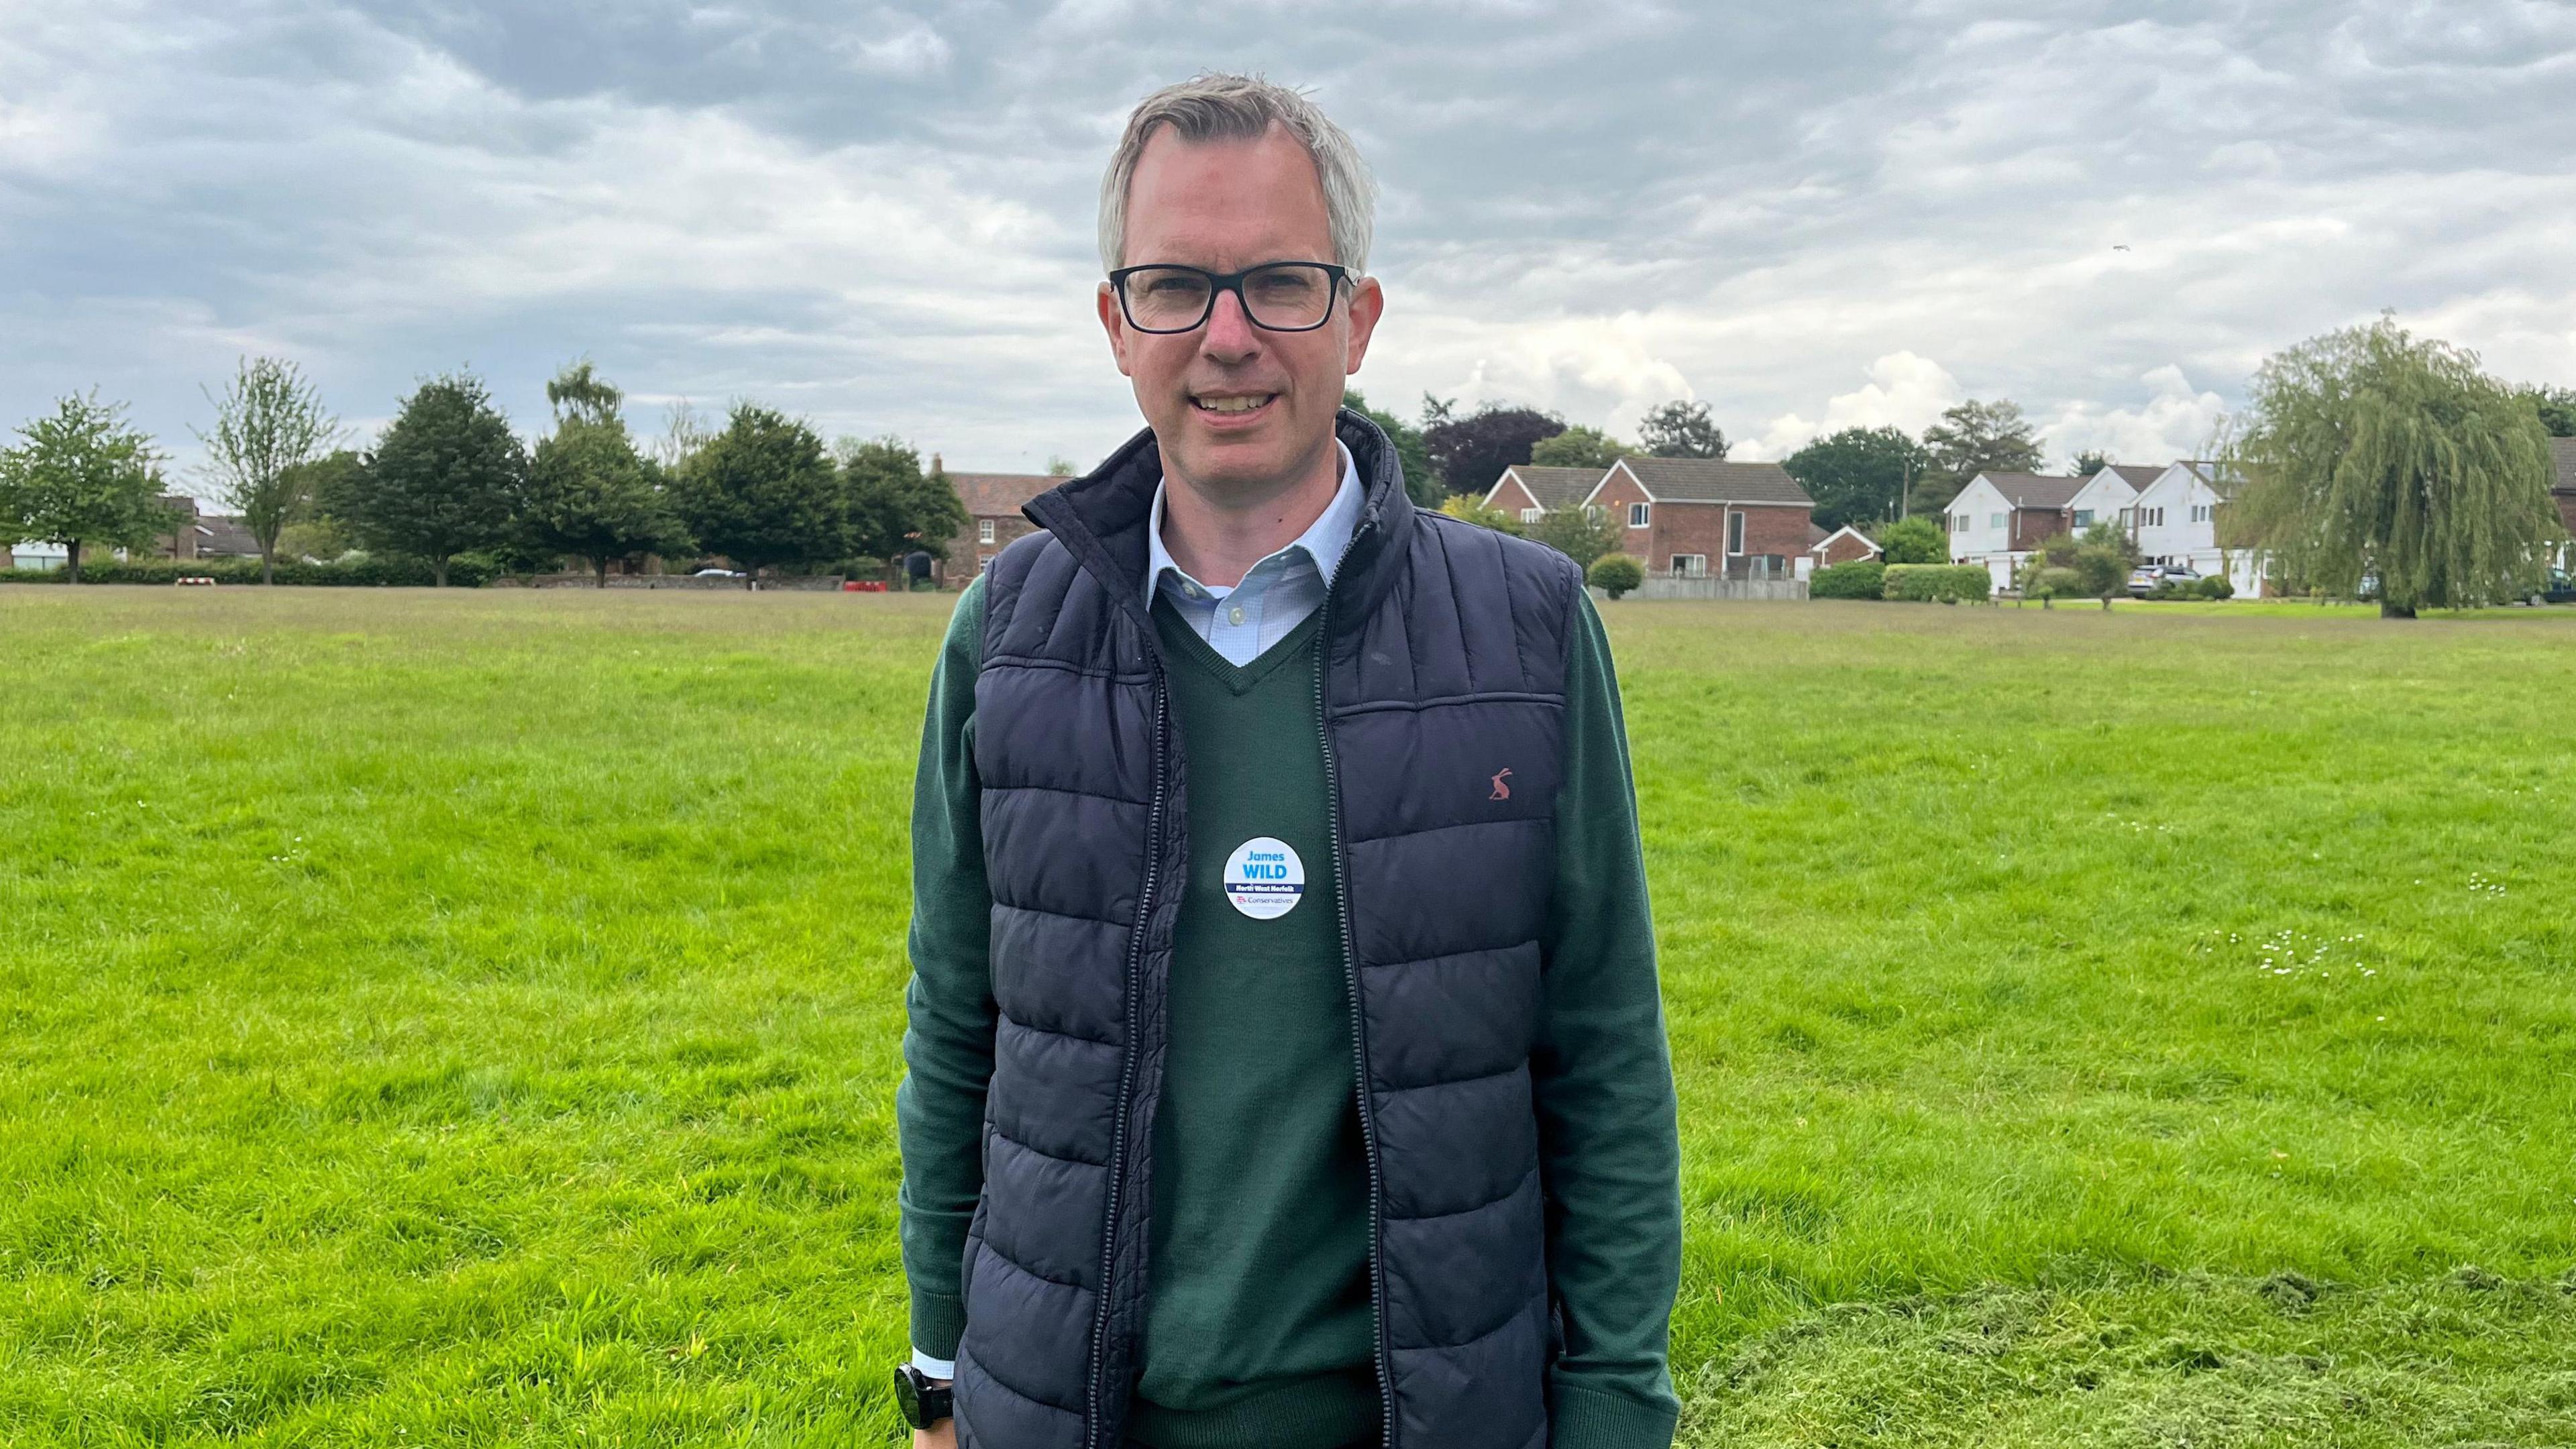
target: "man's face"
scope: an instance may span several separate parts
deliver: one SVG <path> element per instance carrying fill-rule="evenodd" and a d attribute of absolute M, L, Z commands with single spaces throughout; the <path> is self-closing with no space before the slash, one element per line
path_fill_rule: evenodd
<path fill-rule="evenodd" d="M 1131 378 L 1140 409 L 1157 437 L 1167 469 L 1218 498 L 1253 503 L 1294 487 L 1328 455 L 1345 377 L 1358 370 L 1383 302 L 1376 282 L 1364 280 L 1337 300 L 1329 323 L 1310 332 L 1282 333 L 1253 326 L 1235 293 L 1220 293 L 1208 321 L 1186 334 L 1148 334 L 1129 327 L 1110 287 L 1100 289 L 1098 309 L 1122 372 Z M 1258 140 L 1187 143 L 1167 125 L 1148 138 L 1129 189 L 1123 265 L 1177 263 L 1224 275 L 1272 261 L 1334 261 L 1325 196 L 1313 161 L 1294 137 L 1276 124 Z"/>

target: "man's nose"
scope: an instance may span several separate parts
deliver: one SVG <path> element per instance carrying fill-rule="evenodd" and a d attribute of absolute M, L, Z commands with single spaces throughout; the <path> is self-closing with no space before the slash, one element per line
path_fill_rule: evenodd
<path fill-rule="evenodd" d="M 1203 332 L 1201 352 L 1213 359 L 1229 362 L 1241 362 L 1257 352 L 1261 346 L 1258 331 L 1250 322 L 1239 295 L 1230 290 L 1218 293 Z"/>

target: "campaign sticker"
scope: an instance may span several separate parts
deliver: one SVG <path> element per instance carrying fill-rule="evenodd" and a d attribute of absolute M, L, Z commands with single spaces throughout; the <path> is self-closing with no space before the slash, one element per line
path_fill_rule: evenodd
<path fill-rule="evenodd" d="M 1227 899 L 1243 914 L 1257 920 L 1275 919 L 1294 909 L 1303 895 L 1305 876 L 1301 860 L 1293 848 L 1276 838 L 1260 837 L 1245 841 L 1232 852 L 1224 869 L 1223 884 Z"/>

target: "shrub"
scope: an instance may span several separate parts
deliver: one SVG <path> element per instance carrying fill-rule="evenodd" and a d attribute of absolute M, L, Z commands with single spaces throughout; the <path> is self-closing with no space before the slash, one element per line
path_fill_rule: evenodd
<path fill-rule="evenodd" d="M 2231 582 L 2223 576 L 2212 575 L 2200 579 L 2194 589 L 2199 598 L 2211 600 L 2226 600 L 2232 598 L 2235 591 Z"/>
<path fill-rule="evenodd" d="M 1878 535 L 1877 540 L 1883 551 L 1883 561 L 1889 565 L 1912 564 L 1941 564 L 1947 561 L 1949 541 L 1941 526 L 1928 518 L 1906 518 L 1887 525 Z"/>
<path fill-rule="evenodd" d="M 1644 582 L 1645 571 L 1641 561 L 1623 553 L 1608 553 L 1595 560 L 1587 574 L 1589 583 L 1604 590 L 1614 601 Z"/>
<path fill-rule="evenodd" d="M 2041 597 L 2081 597 L 2083 585 L 2081 576 L 2071 567 L 2049 567 L 2038 571 L 2033 591 Z"/>
<path fill-rule="evenodd" d="M 1935 602 L 1945 597 L 1983 602 L 1991 595 L 1991 575 L 1983 565 L 1889 565 L 1884 572 L 1883 598 L 1910 602 Z"/>
<path fill-rule="evenodd" d="M 1877 600 L 1883 597 L 1885 565 L 1877 560 L 1862 560 L 1829 566 L 1815 571 L 1810 580 L 1810 598 L 1863 599 Z"/>
<path fill-rule="evenodd" d="M 279 585 L 322 586 L 431 586 L 434 577 L 428 561 L 388 555 L 355 555 L 328 563 L 280 560 L 274 578 Z M 152 558 L 83 564 L 83 584 L 172 584 L 181 577 L 209 577 L 224 585 L 258 585 L 262 570 L 258 558 L 186 561 Z M 449 587 L 479 587 L 500 574 L 497 565 L 485 555 L 460 555 L 449 564 Z M 0 571 L 0 582 L 67 582 L 66 571 Z"/>

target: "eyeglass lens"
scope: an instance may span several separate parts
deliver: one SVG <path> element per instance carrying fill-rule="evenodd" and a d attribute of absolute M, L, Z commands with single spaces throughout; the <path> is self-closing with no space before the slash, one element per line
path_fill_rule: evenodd
<path fill-rule="evenodd" d="M 1285 264 L 1255 269 L 1244 277 L 1241 296 L 1253 323 L 1272 330 L 1308 330 L 1320 325 L 1329 313 L 1333 297 L 1331 275 L 1317 267 Z M 1208 274 L 1193 269 L 1176 267 L 1146 267 L 1126 276 L 1123 300 L 1131 323 L 1144 331 L 1186 332 L 1198 326 L 1211 312 L 1213 284 Z"/>

